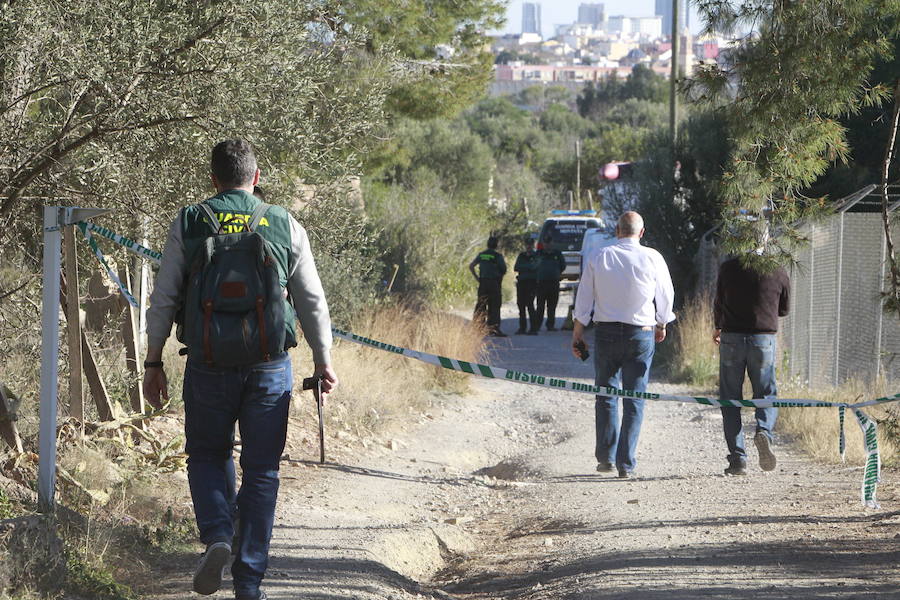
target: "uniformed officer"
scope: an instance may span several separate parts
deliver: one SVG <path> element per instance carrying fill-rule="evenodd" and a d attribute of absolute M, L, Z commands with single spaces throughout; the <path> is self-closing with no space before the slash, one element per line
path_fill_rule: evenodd
<path fill-rule="evenodd" d="M 537 317 L 532 326 L 532 331 L 538 331 L 543 320 L 545 308 L 547 316 L 546 327 L 547 331 L 555 331 L 555 313 L 559 295 L 559 285 L 562 273 L 566 266 L 565 258 L 560 251 L 552 249 L 552 236 L 548 234 L 542 239 L 542 244 L 538 251 L 538 262 L 536 276 L 537 281 L 536 285 L 537 301 L 536 311 Z"/>
<path fill-rule="evenodd" d="M 474 321 L 486 323 L 489 335 L 497 337 L 507 337 L 500 329 L 501 281 L 507 269 L 503 256 L 497 251 L 498 239 L 492 235 L 487 242 L 487 249 L 479 253 L 469 265 L 469 270 L 478 282 L 478 295 L 474 313 Z M 479 268 L 476 274 L 476 264 Z"/>
<path fill-rule="evenodd" d="M 519 327 L 515 334 L 528 334 L 535 335 L 539 324 L 536 318 L 536 283 L 538 255 L 535 249 L 535 239 L 529 236 L 524 239 L 525 250 L 517 256 L 514 269 L 517 273 L 516 289 L 517 293 L 517 303 L 519 314 Z M 529 329 L 529 319 L 531 324 Z"/>

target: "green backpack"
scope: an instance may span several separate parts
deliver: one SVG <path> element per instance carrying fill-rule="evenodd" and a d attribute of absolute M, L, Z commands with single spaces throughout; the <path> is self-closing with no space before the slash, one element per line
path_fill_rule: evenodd
<path fill-rule="evenodd" d="M 224 233 L 225 222 L 220 224 L 213 211 L 205 202 L 198 205 L 205 213 L 212 232 L 189 260 L 183 315 L 176 333 L 178 339 L 187 346 L 188 355 L 210 366 L 221 367 L 246 366 L 267 361 L 285 350 L 285 289 L 280 282 L 277 261 L 268 242 L 255 230 L 271 205 L 261 202 L 243 225 L 243 230 L 235 233 Z"/>

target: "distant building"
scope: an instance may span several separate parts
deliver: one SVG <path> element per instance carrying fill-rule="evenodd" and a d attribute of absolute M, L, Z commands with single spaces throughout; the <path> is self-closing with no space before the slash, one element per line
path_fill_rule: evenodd
<path fill-rule="evenodd" d="M 673 0 L 655 0 L 655 15 L 662 17 L 662 31 L 670 35 L 672 28 L 673 4 Z M 680 31 L 689 26 L 689 13 L 688 8 L 689 4 L 688 0 L 678 0 L 679 4 L 679 20 L 678 29 Z"/>
<path fill-rule="evenodd" d="M 522 4 L 522 33 L 531 33 L 540 35 L 542 30 L 541 27 L 541 5 L 538 3 L 533 3 L 527 2 Z"/>
<path fill-rule="evenodd" d="M 577 22 L 580 24 L 588 24 L 598 28 L 602 28 L 606 20 L 604 3 L 584 3 L 579 5 L 578 14 L 578 18 Z"/>
<path fill-rule="evenodd" d="M 652 40 L 661 38 L 663 35 L 663 29 L 662 18 L 657 15 L 652 17 L 648 17 L 632 18 L 631 23 L 633 33 L 643 38 L 647 38 Z"/>
<path fill-rule="evenodd" d="M 632 18 L 621 15 L 609 16 L 607 24 L 607 31 L 612 34 L 613 33 L 617 34 L 621 37 L 629 36 L 632 32 Z"/>

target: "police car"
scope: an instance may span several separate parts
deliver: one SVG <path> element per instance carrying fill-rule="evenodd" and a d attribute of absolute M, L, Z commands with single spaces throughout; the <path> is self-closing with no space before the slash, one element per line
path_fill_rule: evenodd
<path fill-rule="evenodd" d="M 566 267 L 562 275 L 563 280 L 575 281 L 579 280 L 581 269 L 581 251 L 585 233 L 590 229 L 606 229 L 602 220 L 594 210 L 553 210 L 550 217 L 545 220 L 540 231 L 538 242 L 542 244 L 546 236 L 550 235 L 552 239 L 549 245 L 550 249 L 561 251 L 566 261 Z"/>

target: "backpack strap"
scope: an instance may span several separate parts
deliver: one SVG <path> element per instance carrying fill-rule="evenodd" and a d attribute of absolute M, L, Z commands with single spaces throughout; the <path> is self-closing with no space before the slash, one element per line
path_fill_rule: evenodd
<path fill-rule="evenodd" d="M 222 230 L 222 226 L 219 222 L 215 214 L 209 205 L 204 202 L 197 205 L 205 214 L 210 223 L 208 223 L 214 234 L 219 234 Z"/>
<path fill-rule="evenodd" d="M 248 231 L 255 231 L 260 222 L 272 205 L 262 202 L 254 209 L 247 226 Z"/>

